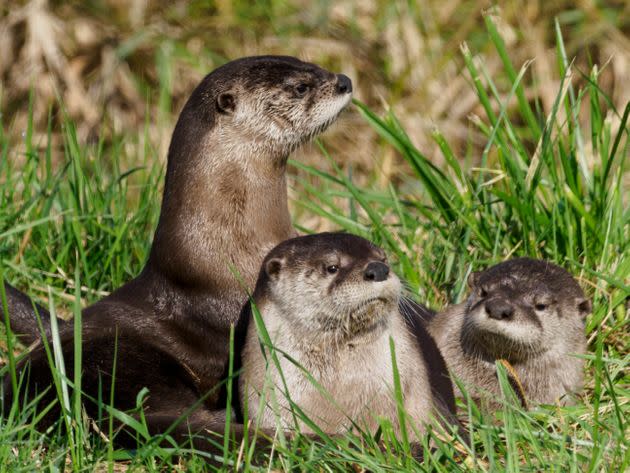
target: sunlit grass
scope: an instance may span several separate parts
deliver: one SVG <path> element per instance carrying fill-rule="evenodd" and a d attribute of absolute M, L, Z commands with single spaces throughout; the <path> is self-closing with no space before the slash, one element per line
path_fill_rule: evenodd
<path fill-rule="evenodd" d="M 526 411 L 510 402 L 494 418 L 472 406 L 461 405 L 461 414 L 471 431 L 472 445 L 435 434 L 426 442 L 433 447 L 419 463 L 409 459 L 407 446 L 384 426 L 378 438 L 354 434 L 342 439 L 286 439 L 278 443 L 271 459 L 272 468 L 329 471 L 400 469 L 426 471 L 624 471 L 630 464 L 627 436 L 630 400 L 628 315 L 624 304 L 630 293 L 630 210 L 628 206 L 629 106 L 615 111 L 599 84 L 599 69 L 580 70 L 568 60 L 559 27 L 555 27 L 558 87 L 548 114 L 540 114 L 544 107 L 527 99 L 526 88 L 532 88 L 531 64 L 512 64 L 491 18 L 487 20 L 488 35 L 504 72 L 493 74 L 464 47 L 461 56 L 482 114 L 473 120 L 485 142 L 480 159 L 472 160 L 437 129 L 432 136 L 443 166 L 416 146 L 394 111 L 381 115 L 357 100 L 356 109 L 381 138 L 384 146 L 395 151 L 408 165 L 409 175 L 399 176 L 384 188 L 358 186 L 353 175 L 330 158 L 329 173 L 294 161 L 300 173 L 296 205 L 304 214 L 320 216 L 337 227 L 369 238 L 386 248 L 417 299 L 437 308 L 465 297 L 467 274 L 516 254 L 547 258 L 571 270 L 593 301 L 593 313 L 586 322 L 589 347 L 586 390 L 573 407 L 545 406 Z M 78 316 L 79 304 L 91 303 L 137 274 L 144 262 L 159 211 L 162 170 L 156 150 L 148 146 L 147 131 L 128 133 L 109 142 L 84 143 L 78 139 L 72 119 L 63 121 L 63 162 L 53 163 L 50 139 L 35 143 L 31 124 L 25 132 L 25 154 L 16 158 L 4 128 L 0 137 L 0 251 L 3 276 L 67 314 Z M 65 396 L 67 388 L 80 385 L 80 376 L 65 379 L 60 368 L 59 351 L 52 342 L 48 356 L 57 373 L 54 389 L 65 410 L 59 424 L 44 436 L 31 427 L 33 419 L 45 413 L 16 403 L 0 429 L 0 462 L 10 471 L 71 468 L 76 471 L 127 466 L 150 471 L 179 467 L 197 472 L 206 467 L 202 456 L 188 452 L 189 446 L 166 448 L 150 437 L 142 421 L 110 409 L 110 393 L 103 393 L 102 408 L 139 434 L 139 450 L 123 452 L 112 445 L 113 429 L 94 435 L 81 410 L 81 395 Z M 248 447 L 231 449 L 220 440 L 230 464 L 255 469 L 254 452 Z M 1 355 L 8 363 L 0 375 L 12 372 L 15 339 L 9 337 Z M 143 151 L 130 157 L 128 149 Z M 15 377 L 12 386 L 25 382 Z"/>

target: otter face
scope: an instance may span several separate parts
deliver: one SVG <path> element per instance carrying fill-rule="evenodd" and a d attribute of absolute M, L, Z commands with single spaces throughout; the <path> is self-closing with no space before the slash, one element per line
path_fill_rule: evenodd
<path fill-rule="evenodd" d="M 381 333 L 389 325 L 389 315 L 398 310 L 401 287 L 399 279 L 391 272 L 383 251 L 365 239 L 348 234 L 322 233 L 292 239 L 284 242 L 270 252 L 264 262 L 259 283 L 265 286 L 265 293 L 263 298 L 275 305 L 297 331 L 311 338 L 331 339 L 337 342 L 367 340 Z"/>
<path fill-rule="evenodd" d="M 244 139 L 272 144 L 279 153 L 287 154 L 296 147 L 312 138 L 326 129 L 349 103 L 352 95 L 352 84 L 349 78 L 342 74 L 334 74 L 317 66 L 291 57 L 275 56 L 263 56 L 241 59 L 228 64 L 233 73 L 230 81 L 231 85 L 218 92 L 216 100 L 217 111 L 224 116 L 224 123 Z"/>
<path fill-rule="evenodd" d="M 504 358 L 515 363 L 538 355 L 552 348 L 559 349 L 576 334 L 583 336 L 584 317 L 590 312 L 590 301 L 584 298 L 582 290 L 567 271 L 551 263 L 525 258 L 520 258 L 499 264 L 480 273 L 472 273 L 469 279 L 471 294 L 467 302 L 467 311 L 461 335 L 474 345 L 476 350 L 494 359 Z"/>

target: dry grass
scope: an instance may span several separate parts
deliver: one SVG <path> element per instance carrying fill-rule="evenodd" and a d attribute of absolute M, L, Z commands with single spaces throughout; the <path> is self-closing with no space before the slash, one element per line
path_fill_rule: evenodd
<path fill-rule="evenodd" d="M 481 34 L 484 13 L 495 15 L 514 65 L 531 60 L 531 73 L 526 76 L 528 100 L 539 100 L 544 115 L 550 111 L 561 79 L 552 74 L 555 69 L 553 18 L 558 16 L 566 39 L 568 57 L 575 57 L 574 80 L 589 72 L 591 62 L 604 66 L 601 83 L 618 110 L 630 99 L 630 38 L 630 5 L 626 2 L 565 1 L 537 2 L 502 2 L 502 9 L 487 10 L 491 2 L 464 0 L 428 0 L 419 2 L 351 1 L 331 2 L 269 1 L 252 6 L 243 2 L 218 1 L 210 8 L 203 2 L 149 2 L 145 0 L 107 0 L 99 8 L 79 2 L 53 2 L 33 0 L 0 5 L 0 46 L 0 85 L 3 120 L 16 145 L 27 128 L 29 91 L 33 89 L 34 128 L 36 135 L 45 135 L 49 111 L 60 125 L 62 116 L 58 99 L 62 100 L 69 116 L 78 124 L 78 136 L 83 143 L 142 128 L 147 121 L 150 141 L 164 158 L 175 117 L 191 90 L 204 74 L 226 60 L 245 55 L 269 53 L 293 54 L 348 74 L 355 84 L 356 97 L 377 110 L 392 106 L 416 145 L 429 156 L 438 156 L 430 132 L 437 127 L 461 156 L 475 156 L 485 141 L 474 124 L 480 106 L 469 83 L 471 79 L 463 70 L 460 48 L 464 43 L 482 54 L 488 47 L 487 37 Z M 331 133 L 327 141 L 334 156 L 341 162 L 352 163 L 356 175 L 365 179 L 379 162 L 381 185 L 406 169 L 390 148 L 380 147 L 374 131 L 353 112 Z M 482 59 L 492 77 L 502 76 L 500 59 L 494 53 Z M 320 154 L 308 149 L 303 153 L 307 161 L 320 160 Z"/>

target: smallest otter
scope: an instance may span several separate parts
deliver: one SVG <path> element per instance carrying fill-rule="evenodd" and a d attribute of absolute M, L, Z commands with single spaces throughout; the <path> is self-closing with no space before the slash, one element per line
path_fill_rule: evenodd
<path fill-rule="evenodd" d="M 379 418 L 389 419 L 398 435 L 402 430 L 398 420 L 398 407 L 394 390 L 394 374 L 390 344 L 393 339 L 404 406 L 409 418 L 407 431 L 410 438 L 423 431 L 423 425 L 435 416 L 437 409 L 447 416 L 453 397 L 450 381 L 446 393 L 434 394 L 432 373 L 442 368 L 441 376 L 446 376 L 446 368 L 436 348 L 440 363 L 427 363 L 422 337 L 414 333 L 415 327 L 398 311 L 402 283 L 390 270 L 383 251 L 363 238 L 342 233 L 321 233 L 287 240 L 272 250 L 264 261 L 253 297 L 279 360 L 280 373 L 268 347 L 260 341 L 255 321 L 248 306 L 244 307 L 241 322 L 250 320 L 245 329 L 245 342 L 241 355 L 242 370 L 239 381 L 241 405 L 262 428 L 275 429 L 279 424 L 284 430 L 296 427 L 287 396 L 320 428 L 328 434 L 342 434 L 356 424 L 366 431 L 376 431 Z M 298 419 L 299 430 L 305 434 L 314 433 L 310 426 Z"/>
<path fill-rule="evenodd" d="M 436 341 L 452 373 L 470 387 L 471 396 L 488 406 L 496 407 L 498 403 L 491 401 L 501 394 L 494 361 L 506 360 L 514 372 L 508 367 L 508 378 L 522 402 L 546 403 L 567 402 L 566 394 L 581 390 L 583 379 L 583 360 L 578 356 L 586 352 L 586 338 L 584 332 L 584 321 L 592 306 L 575 280 L 566 270 L 546 261 L 518 258 L 498 264 L 484 271 L 471 274 L 468 281 L 472 293 L 464 303 L 450 307 L 433 318 L 428 327 Z"/>

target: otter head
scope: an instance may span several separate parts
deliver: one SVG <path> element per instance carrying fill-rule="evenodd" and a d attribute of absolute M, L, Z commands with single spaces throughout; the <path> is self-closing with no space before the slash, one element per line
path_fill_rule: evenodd
<path fill-rule="evenodd" d="M 193 93 L 186 107 L 208 130 L 212 128 L 213 135 L 232 148 L 245 145 L 255 154 L 268 159 L 269 154 L 283 162 L 291 151 L 327 128 L 350 102 L 352 94 L 352 83 L 347 76 L 330 72 L 315 65 L 292 57 L 280 56 L 260 56 L 238 59 L 219 67 L 206 77 Z"/>
<path fill-rule="evenodd" d="M 263 318 L 269 303 L 284 318 L 295 334 L 305 340 L 327 342 L 335 346 L 344 342 L 353 343 L 370 340 L 382 333 L 388 325 L 392 313 L 397 312 L 401 288 L 400 280 L 391 272 L 384 251 L 364 239 L 353 235 L 337 233 L 322 233 L 287 240 L 272 250 L 264 260 L 257 287 L 256 303 L 262 303 Z"/>
<path fill-rule="evenodd" d="M 467 311 L 462 330 L 462 338 L 466 339 L 462 345 L 491 359 L 504 358 L 512 362 L 520 362 L 539 355 L 550 350 L 565 352 L 570 351 L 572 342 L 583 338 L 584 318 L 590 311 L 591 305 L 574 279 L 566 270 L 546 261 L 520 258 L 498 264 L 482 272 L 471 274 L 468 281 L 472 292 L 467 302 Z"/>

